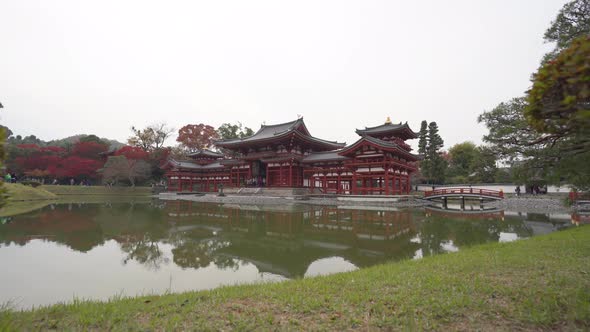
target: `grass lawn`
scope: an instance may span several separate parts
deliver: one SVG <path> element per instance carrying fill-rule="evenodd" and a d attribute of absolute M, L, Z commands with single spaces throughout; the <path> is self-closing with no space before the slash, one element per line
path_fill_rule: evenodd
<path fill-rule="evenodd" d="M 150 187 L 115 187 L 109 188 L 101 186 L 65 186 L 44 185 L 35 188 L 17 183 L 4 183 L 8 197 L 8 201 L 6 205 L 0 209 L 0 217 L 11 216 L 28 212 L 33 211 L 51 203 L 96 202 L 119 198 L 128 199 L 135 197 L 147 198 L 152 195 Z"/>
<path fill-rule="evenodd" d="M 49 192 L 40 187 L 34 188 L 32 186 L 24 185 L 17 183 L 5 183 L 2 185 L 6 188 L 7 194 L 9 197 L 9 202 L 20 201 L 42 200 L 53 199 L 57 198 L 56 194 Z"/>
<path fill-rule="evenodd" d="M 76 185 L 72 186 L 68 185 L 44 185 L 39 188 L 41 188 L 57 195 L 93 195 L 112 196 L 116 195 L 131 196 L 144 196 L 151 195 L 151 187 L 117 187 L 95 186 L 82 186 Z"/>
<path fill-rule="evenodd" d="M 118 298 L 104 303 L 80 301 L 22 312 L 0 311 L 0 329 L 17 330 L 55 329 L 60 330 L 169 330 L 173 329 L 216 330 L 238 329 L 339 330 L 355 329 L 464 330 L 590 330 L 590 226 L 583 226 L 556 233 L 511 243 L 497 243 L 481 245 L 455 253 L 429 257 L 421 260 L 387 264 L 347 273 L 269 284 L 235 286 L 206 291 L 134 298 Z"/>

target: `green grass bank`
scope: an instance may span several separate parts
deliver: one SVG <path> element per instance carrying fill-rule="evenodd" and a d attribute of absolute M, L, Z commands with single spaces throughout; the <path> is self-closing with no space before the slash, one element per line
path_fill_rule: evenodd
<path fill-rule="evenodd" d="M 152 195 L 150 187 L 119 187 L 87 186 L 45 185 L 34 188 L 30 186 L 17 183 L 5 183 L 2 185 L 6 188 L 8 199 L 7 204 L 0 209 L 0 217 L 10 216 L 30 212 L 52 203 L 59 203 L 95 201 L 104 201 L 105 198 L 148 197 Z"/>
<path fill-rule="evenodd" d="M 80 196 L 78 195 L 121 196 L 144 196 L 151 195 L 151 187 L 117 187 L 95 186 L 84 186 L 52 185 L 44 185 L 39 187 L 39 188 L 57 195 L 73 195 Z"/>
<path fill-rule="evenodd" d="M 60 330 L 224 330 L 230 329 L 295 330 L 399 329 L 423 330 L 585 330 L 590 328 L 590 226 L 584 226 L 512 243 L 496 243 L 477 246 L 455 253 L 429 257 L 416 261 L 406 261 L 373 267 L 353 272 L 271 284 L 245 285 L 220 288 L 215 290 L 133 298 L 119 298 L 106 302 L 76 301 L 72 304 L 51 306 L 23 312 L 1 311 L 0 316 L 0 329 L 17 330 L 55 329 Z"/>

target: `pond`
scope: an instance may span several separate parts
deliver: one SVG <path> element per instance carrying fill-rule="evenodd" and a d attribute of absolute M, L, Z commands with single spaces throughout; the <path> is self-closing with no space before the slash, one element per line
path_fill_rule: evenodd
<path fill-rule="evenodd" d="M 353 270 L 383 263 L 456 251 L 468 246 L 486 242 L 509 241 L 554 231 L 571 225 L 569 215 L 520 214 L 507 211 L 445 211 L 434 208 L 402 209 L 379 207 L 358 208 L 304 205 L 240 205 L 151 200 L 124 202 L 53 204 L 32 212 L 0 220 L 0 261 L 3 267 L 0 276 L 0 304 L 23 309 L 80 299 L 104 300 L 115 297 L 209 289 L 225 285 L 284 280 Z"/>

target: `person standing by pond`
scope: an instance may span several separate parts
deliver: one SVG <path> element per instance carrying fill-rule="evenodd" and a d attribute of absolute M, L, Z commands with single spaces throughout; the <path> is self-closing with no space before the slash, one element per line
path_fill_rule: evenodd
<path fill-rule="evenodd" d="M 4 178 L 6 183 L 11 183 L 12 181 L 12 177 L 10 173 L 8 173 L 4 176 L 6 177 Z"/>
<path fill-rule="evenodd" d="M 520 192 L 521 192 L 520 186 L 517 186 L 515 189 L 515 193 L 517 198 L 518 197 L 520 196 Z"/>

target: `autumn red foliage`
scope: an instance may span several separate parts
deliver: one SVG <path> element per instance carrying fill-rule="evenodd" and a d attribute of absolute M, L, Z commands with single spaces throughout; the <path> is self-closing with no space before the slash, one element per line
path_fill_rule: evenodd
<path fill-rule="evenodd" d="M 113 154 L 116 156 L 122 155 L 124 156 L 128 159 L 139 160 L 148 160 L 150 156 L 148 152 L 147 152 L 143 149 L 139 147 L 131 146 L 124 146 L 118 150 Z"/>
<path fill-rule="evenodd" d="M 185 148 L 190 151 L 195 151 L 195 150 L 208 148 L 212 146 L 214 140 L 219 138 L 218 134 L 214 127 L 200 123 L 199 125 L 189 124 L 179 129 L 177 141 Z"/>
<path fill-rule="evenodd" d="M 84 158 L 93 159 L 97 160 L 102 158 L 100 154 L 105 152 L 109 149 L 107 145 L 96 142 L 79 142 L 74 145 L 71 155 L 78 156 Z"/>
<path fill-rule="evenodd" d="M 100 154 L 109 150 L 107 145 L 95 142 L 77 142 L 69 153 L 65 148 L 56 146 L 46 146 L 42 147 L 35 144 L 25 144 L 17 145 L 19 152 L 19 156 L 14 159 L 14 164 L 17 168 L 9 170 L 15 173 L 35 177 L 53 179 L 68 179 L 73 178 L 77 180 L 84 179 L 96 179 L 99 175 L 97 171 L 104 165 L 104 157 Z"/>

